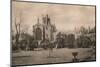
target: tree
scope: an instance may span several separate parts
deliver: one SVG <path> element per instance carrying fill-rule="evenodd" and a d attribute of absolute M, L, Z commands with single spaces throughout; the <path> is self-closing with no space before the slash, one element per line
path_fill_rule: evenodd
<path fill-rule="evenodd" d="M 26 33 L 28 29 L 28 27 L 26 26 L 21 26 L 23 25 L 22 22 L 23 18 L 22 20 L 22 12 L 20 12 L 19 17 L 19 21 L 17 21 L 17 17 L 15 17 L 15 24 L 14 22 L 15 28 L 15 32 L 16 30 L 15 36 L 17 48 L 20 49 L 20 41 L 21 35 L 22 33 Z"/>
<path fill-rule="evenodd" d="M 91 29 L 90 29 L 89 33 L 96 33 L 96 26 L 94 27 Z"/>
<path fill-rule="evenodd" d="M 70 34 L 67 36 L 68 40 L 67 38 L 68 46 L 68 47 L 73 48 L 74 46 L 75 39 L 75 35 L 74 34 Z"/>
<path fill-rule="evenodd" d="M 64 48 L 65 42 L 65 37 L 64 39 L 65 35 L 66 34 L 62 34 L 60 31 L 56 36 L 56 38 L 57 48 Z"/>
<path fill-rule="evenodd" d="M 16 17 L 15 20 L 15 25 L 16 35 L 15 36 L 17 48 L 19 49 L 19 42 L 20 32 L 20 28 L 21 22 L 17 23 L 16 21 Z"/>
<path fill-rule="evenodd" d="M 80 29 L 81 34 L 87 34 L 88 32 L 88 30 L 84 27 L 82 26 Z"/>
<path fill-rule="evenodd" d="M 78 47 L 85 48 L 87 48 L 91 46 L 92 42 L 90 38 L 90 37 L 82 35 L 78 38 L 77 37 L 77 41 Z"/>
<path fill-rule="evenodd" d="M 80 37 L 76 39 L 77 41 L 78 47 L 80 47 L 87 48 L 92 46 L 95 45 L 95 37 L 96 33 L 95 35 L 96 31 L 96 27 L 90 28 L 89 26 L 89 29 L 87 29 L 83 27 L 81 27 L 80 32 L 81 30 L 81 34 Z"/>

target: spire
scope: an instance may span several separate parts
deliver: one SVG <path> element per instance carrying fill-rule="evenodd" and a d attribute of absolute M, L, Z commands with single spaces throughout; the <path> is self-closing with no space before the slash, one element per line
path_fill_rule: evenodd
<path fill-rule="evenodd" d="M 43 23 L 49 25 L 50 23 L 50 16 L 49 18 L 48 14 L 44 15 L 46 16 L 42 15 L 42 17 Z"/>
<path fill-rule="evenodd" d="M 39 19 L 38 17 L 37 22 L 39 25 Z"/>
<path fill-rule="evenodd" d="M 89 34 L 91 29 L 89 25 L 88 30 L 88 32 Z"/>
<path fill-rule="evenodd" d="M 47 15 L 49 14 L 46 15 L 47 25 L 50 24 L 50 17 Z"/>
<path fill-rule="evenodd" d="M 42 20 L 45 25 L 46 22 L 46 18 L 43 14 L 42 16 Z"/>
<path fill-rule="evenodd" d="M 47 19 L 48 18 L 48 14 L 46 14 Z"/>
<path fill-rule="evenodd" d="M 75 25 L 75 35 L 77 32 L 76 26 Z"/>

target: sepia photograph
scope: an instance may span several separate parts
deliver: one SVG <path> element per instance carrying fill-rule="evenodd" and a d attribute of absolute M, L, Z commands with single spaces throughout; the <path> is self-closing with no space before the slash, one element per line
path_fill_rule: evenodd
<path fill-rule="evenodd" d="M 96 6 L 94 5 L 86 5 L 76 4 L 58 3 L 41 2 L 27 1 L 20 1 L 12 0 L 11 3 L 11 61 L 13 66 L 33 65 L 52 64 L 68 63 L 72 63 L 87 62 L 96 61 Z"/>

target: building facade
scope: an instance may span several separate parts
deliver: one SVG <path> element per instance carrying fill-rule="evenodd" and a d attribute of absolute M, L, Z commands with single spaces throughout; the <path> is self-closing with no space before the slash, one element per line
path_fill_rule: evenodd
<path fill-rule="evenodd" d="M 37 24 L 33 25 L 33 33 L 35 41 L 39 42 L 38 43 L 39 46 L 41 42 L 48 40 L 48 41 L 52 41 L 56 38 L 54 38 L 54 33 L 56 32 L 56 28 L 54 24 L 51 24 L 51 20 L 49 16 L 47 15 L 49 14 L 46 15 L 42 17 L 42 21 L 39 21 L 39 17 L 37 20 Z"/>

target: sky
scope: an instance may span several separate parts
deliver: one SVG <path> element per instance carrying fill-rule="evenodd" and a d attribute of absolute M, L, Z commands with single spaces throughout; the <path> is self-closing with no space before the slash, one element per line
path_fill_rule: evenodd
<path fill-rule="evenodd" d="M 27 31 L 28 32 L 31 34 L 32 34 L 32 29 L 33 31 L 32 26 L 35 25 L 37 22 L 38 17 L 40 21 L 40 24 L 41 22 L 42 16 L 47 14 L 49 15 L 51 19 L 51 23 L 54 24 L 55 24 L 55 25 L 57 29 L 57 30 L 62 31 L 68 32 L 69 31 L 74 31 L 76 27 L 76 29 L 78 29 L 82 26 L 86 27 L 86 28 L 90 27 L 91 28 L 95 26 L 95 6 L 85 6 L 75 5 L 71 5 L 65 4 L 67 5 L 61 4 L 55 4 L 43 3 L 39 3 L 23 2 L 19 2 L 13 1 L 12 4 L 12 27 L 15 31 L 15 24 L 14 26 L 15 20 L 16 17 L 16 22 L 19 23 L 20 21 L 20 16 L 21 18 L 22 28 L 26 29 L 26 27 L 28 28 Z"/>

